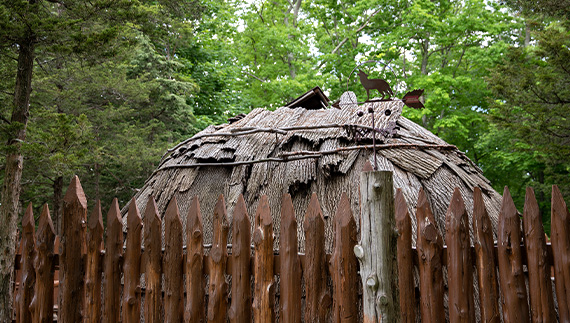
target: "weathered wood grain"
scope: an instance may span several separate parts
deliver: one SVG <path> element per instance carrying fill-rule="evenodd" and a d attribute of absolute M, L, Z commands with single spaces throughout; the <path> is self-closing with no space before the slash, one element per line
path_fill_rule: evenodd
<path fill-rule="evenodd" d="M 123 312 L 123 322 L 129 323 L 133 322 L 136 323 L 140 322 L 141 293 L 140 278 L 142 230 L 142 220 L 134 197 L 130 203 L 127 216 L 127 233 L 126 250 L 124 262 L 124 284 L 122 310 Z"/>
<path fill-rule="evenodd" d="M 217 203 L 214 209 L 213 220 L 213 225 L 214 237 L 209 259 L 210 275 L 209 297 L 207 315 L 208 322 L 213 323 L 226 323 L 228 287 L 225 276 L 227 263 L 227 242 L 229 226 L 226 212 L 226 208 L 223 195 L 220 195 Z"/>
<path fill-rule="evenodd" d="M 284 194 L 282 200 L 280 235 L 280 244 L 279 248 L 280 262 L 280 321 L 287 323 L 301 323 L 301 296 L 302 292 L 301 287 L 301 262 L 298 254 L 297 223 L 290 194 Z"/>
<path fill-rule="evenodd" d="M 529 322 L 529 311 L 524 274 L 522 264 L 520 218 L 509 191 L 507 187 L 504 188 L 503 199 L 501 210 L 499 215 L 498 236 L 498 257 L 500 286 L 502 298 L 502 302 L 503 317 L 506 322 L 513 322 L 522 323 Z"/>
<path fill-rule="evenodd" d="M 417 236 L 416 245 L 419 261 L 420 291 L 420 309 L 422 322 L 429 323 L 445 322 L 445 314 L 443 302 L 444 289 L 443 282 L 443 274 L 442 270 L 443 266 L 442 256 L 443 248 L 443 240 L 436 226 L 435 220 L 425 193 L 421 188 L 418 198 L 416 215 L 417 225 Z"/>
<path fill-rule="evenodd" d="M 106 244 L 104 264 L 104 278 L 103 282 L 104 294 L 103 317 L 102 321 L 108 323 L 120 321 L 120 306 L 121 284 L 121 264 L 123 252 L 123 242 L 122 221 L 118 201 L 115 197 L 107 216 L 107 228 L 105 244 Z"/>
<path fill-rule="evenodd" d="M 85 270 L 82 259 L 82 255 L 86 253 L 86 232 L 87 212 L 87 202 L 78 177 L 76 175 L 72 180 L 68 188 L 63 202 L 62 223 L 60 267 L 59 275 L 60 287 L 60 300 L 58 309 L 59 313 L 58 322 L 69 323 L 75 323 L 83 320 L 84 306 L 84 277 Z"/>
<path fill-rule="evenodd" d="M 34 262 L 36 277 L 35 291 L 31 306 L 32 314 L 32 321 L 42 323 L 53 323 L 54 289 L 54 274 L 52 270 L 54 255 L 54 248 L 55 232 L 47 204 L 44 204 L 39 220 L 38 229 L 36 233 L 36 252 Z"/>
<path fill-rule="evenodd" d="M 473 266 L 471 255 L 468 217 L 464 202 L 459 189 L 455 188 L 446 216 L 447 267 L 449 292 L 449 316 L 450 322 L 463 322 L 475 323 L 475 318 L 473 276 Z"/>
<path fill-rule="evenodd" d="M 325 258 L 324 239 L 324 218 L 318 201 L 315 193 L 313 193 L 306 212 L 304 221 L 305 243 L 305 257 L 304 276 L 306 296 L 305 318 L 305 322 L 325 322 L 327 310 L 331 304 L 331 298 L 326 289 L 327 271 L 327 267 Z"/>
<path fill-rule="evenodd" d="M 255 224 L 253 236 L 253 241 L 255 250 L 254 257 L 254 275 L 255 279 L 254 288 L 254 301 L 253 305 L 254 313 L 254 321 L 259 323 L 266 322 L 274 322 L 275 318 L 274 312 L 275 292 L 273 266 L 274 268 L 273 243 L 273 225 L 267 196 L 263 195 L 260 200 L 255 216 Z"/>
<path fill-rule="evenodd" d="M 499 323 L 501 320 L 498 304 L 499 296 L 496 270 L 495 253 L 493 237 L 493 227 L 485 206 L 480 188 L 476 187 L 474 190 L 473 222 L 474 242 L 479 293 L 480 301 L 481 321 L 488 323 Z"/>
<path fill-rule="evenodd" d="M 397 260 L 397 236 L 395 230 L 395 223 L 393 183 L 392 172 L 386 171 L 362 171 L 360 182 L 361 206 L 361 235 L 359 245 L 355 246 L 354 251 L 360 263 L 360 270 L 363 287 L 363 310 L 364 322 L 375 322 L 382 320 L 393 322 L 399 319 L 398 271 Z"/>
<path fill-rule="evenodd" d="M 347 195 L 343 191 L 334 219 L 335 229 L 334 240 L 334 248 L 330 262 L 330 272 L 332 277 L 333 289 L 333 312 L 332 314 L 333 322 L 358 322 L 358 305 L 359 301 L 358 294 L 358 261 L 354 253 L 354 247 L 357 243 L 357 234 L 356 223 L 352 213 Z"/>
<path fill-rule="evenodd" d="M 88 322 L 97 323 L 101 321 L 101 306 L 102 302 L 101 297 L 102 275 L 101 253 L 102 249 L 104 228 L 102 219 L 101 204 L 98 199 L 89 218 L 88 226 L 89 230 L 88 234 L 87 251 L 86 284 L 85 282 L 86 304 L 86 313 L 84 318 L 84 322 Z"/>
<path fill-rule="evenodd" d="M 187 277 L 186 282 L 186 290 L 187 296 L 185 312 L 185 322 L 204 322 L 204 309 L 203 304 L 204 298 L 203 265 L 204 250 L 203 245 L 203 230 L 202 217 L 198 198 L 196 195 L 192 200 L 187 219 L 187 248 L 186 273 Z"/>
<path fill-rule="evenodd" d="M 235 323 L 244 322 L 251 322 L 252 303 L 251 296 L 251 274 L 250 270 L 251 250 L 250 244 L 251 238 L 251 230 L 249 218 L 244 200 L 241 194 L 234 209 L 233 215 L 232 238 L 232 258 L 233 262 L 232 269 L 232 300 L 228 315 L 231 322 Z"/>
<path fill-rule="evenodd" d="M 144 221 L 144 236 L 145 260 L 143 264 L 145 273 L 145 283 L 146 283 L 144 312 L 145 316 L 145 322 L 154 323 L 158 323 L 163 321 L 161 316 L 162 310 L 162 247 L 161 220 L 153 196 L 149 196 L 145 210 Z"/>
<path fill-rule="evenodd" d="M 402 190 L 398 187 L 395 198 L 395 214 L 396 226 L 398 233 L 397 248 L 398 270 L 399 295 L 400 309 L 400 322 L 405 323 L 415 323 L 416 319 L 415 308 L 416 308 L 415 299 L 415 290 L 413 273 L 412 232 L 411 220 L 406 202 Z"/>
<path fill-rule="evenodd" d="M 552 188 L 551 213 L 551 239 L 554 262 L 555 290 L 559 309 L 560 322 L 570 322 L 570 288 L 567 287 L 570 286 L 570 213 L 560 191 L 555 184 Z"/>
<path fill-rule="evenodd" d="M 165 322 L 181 322 L 183 319 L 183 294 L 184 290 L 183 279 L 183 258 L 182 223 L 178 209 L 176 197 L 173 197 L 169 204 L 164 217 L 165 235 L 165 249 L 163 262 L 164 274 L 164 302 Z"/>
<path fill-rule="evenodd" d="M 34 286 L 36 282 L 36 275 L 33 262 L 36 253 L 35 226 L 32 204 L 30 202 L 25 212 L 22 222 L 21 253 L 21 267 L 22 274 L 15 306 L 16 314 L 16 321 L 24 323 L 32 322 L 32 311 L 30 310 L 30 306 L 34 293 Z"/>
<path fill-rule="evenodd" d="M 527 262 L 529 285 L 529 292 L 531 315 L 532 322 L 556 322 L 556 317 L 554 307 L 552 288 L 550 277 L 551 270 L 548 262 L 545 237 L 538 204 L 535 197 L 534 191 L 531 187 L 527 187 L 523 214 L 524 242 L 527 255 Z"/>

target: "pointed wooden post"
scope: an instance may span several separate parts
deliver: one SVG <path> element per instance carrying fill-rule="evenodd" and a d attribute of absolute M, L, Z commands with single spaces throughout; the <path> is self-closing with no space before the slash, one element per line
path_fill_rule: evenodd
<path fill-rule="evenodd" d="M 251 322 L 251 313 L 252 309 L 251 294 L 251 275 L 250 271 L 251 249 L 250 245 L 251 237 L 251 231 L 249 218 L 243 196 L 240 193 L 233 215 L 233 226 L 232 257 L 233 261 L 232 272 L 232 302 L 229 311 L 229 316 L 230 322 Z"/>
<path fill-rule="evenodd" d="M 416 323 L 415 309 L 416 305 L 415 298 L 415 290 L 413 273 L 412 232 L 411 219 L 405 199 L 401 189 L 398 187 L 395 198 L 395 217 L 398 234 L 397 247 L 398 271 L 399 296 L 400 308 L 400 320 L 404 323 Z"/>
<path fill-rule="evenodd" d="M 471 255 L 468 217 L 464 202 L 459 190 L 456 186 L 449 207 L 446 213 L 446 226 L 448 283 L 449 289 L 449 317 L 451 323 L 456 322 L 475 323 L 475 318 L 473 276 L 472 262 Z"/>
<path fill-rule="evenodd" d="M 53 323 L 54 289 L 54 273 L 52 270 L 54 255 L 54 248 L 55 232 L 47 204 L 44 204 L 39 221 L 38 230 L 36 233 L 36 253 L 34 262 L 36 277 L 35 291 L 31 306 L 33 316 L 31 321 L 42 323 Z"/>
<path fill-rule="evenodd" d="M 494 245 L 492 224 L 487 212 L 480 189 L 476 187 L 473 194 L 473 219 L 474 243 L 476 259 L 477 276 L 479 285 L 479 291 L 481 315 L 481 322 L 498 323 L 501 321 L 498 303 L 500 297 L 498 290 Z"/>
<path fill-rule="evenodd" d="M 498 257 L 500 285 L 503 303 L 502 308 L 504 321 L 522 323 L 529 322 L 529 312 L 524 274 L 522 265 L 520 218 L 508 189 L 505 185 L 501 210 L 499 214 L 498 235 Z"/>
<path fill-rule="evenodd" d="M 327 276 L 327 266 L 325 258 L 325 251 L 324 244 L 325 240 L 324 231 L 324 218 L 315 192 L 313 193 L 306 212 L 304 221 L 305 243 L 305 261 L 304 276 L 306 297 L 305 318 L 305 322 L 325 322 L 327 312 L 332 300 L 326 289 Z"/>
<path fill-rule="evenodd" d="M 357 243 L 357 233 L 356 224 L 350 206 L 350 202 L 346 194 L 343 191 L 334 219 L 334 248 L 330 262 L 331 273 L 333 286 L 333 322 L 358 322 L 358 261 L 354 253 L 354 247 Z"/>
<path fill-rule="evenodd" d="M 126 253 L 124 263 L 124 281 L 123 302 L 122 306 L 123 314 L 123 322 L 129 323 L 132 322 L 136 323 L 140 322 L 140 307 L 141 297 L 140 274 L 141 252 L 141 243 L 142 221 L 134 196 L 130 203 L 127 216 L 127 232 Z"/>
<path fill-rule="evenodd" d="M 255 248 L 254 265 L 255 285 L 254 301 L 253 305 L 254 311 L 254 321 L 259 323 L 266 322 L 274 322 L 275 318 L 274 312 L 275 292 L 273 266 L 274 268 L 273 241 L 273 228 L 269 202 L 267 196 L 263 195 L 260 200 L 255 217 L 255 226 L 253 236 L 253 241 Z"/>
<path fill-rule="evenodd" d="M 419 193 L 417 205 L 416 217 L 417 223 L 417 236 L 416 245 L 419 262 L 420 290 L 420 296 L 421 316 L 422 322 L 430 323 L 445 322 L 445 315 L 443 299 L 444 292 L 443 279 L 443 240 L 436 226 L 435 219 L 430 207 L 425 193 L 422 188 Z"/>
<path fill-rule="evenodd" d="M 360 263 L 360 270 L 363 287 L 363 302 L 364 322 L 399 322 L 398 270 L 397 257 L 397 237 L 395 229 L 394 193 L 392 172 L 384 171 L 362 171 L 360 181 L 361 207 L 361 235 L 359 244 L 355 246 L 354 251 Z"/>
<path fill-rule="evenodd" d="M 164 217 L 165 233 L 165 247 L 163 269 L 164 267 L 164 293 L 165 291 L 164 302 L 165 322 L 180 322 L 183 318 L 183 310 L 184 306 L 183 301 L 183 255 L 182 224 L 177 203 L 176 197 L 173 197 L 168 206 Z"/>
<path fill-rule="evenodd" d="M 32 204 L 30 202 L 23 217 L 22 224 L 21 253 L 21 264 L 22 278 L 20 282 L 20 286 L 17 297 L 16 316 L 16 321 L 24 323 L 32 322 L 32 311 L 30 311 L 30 306 L 34 293 L 34 286 L 36 282 L 36 275 L 33 262 L 36 253 L 35 236 L 35 224 L 33 214 Z"/>
<path fill-rule="evenodd" d="M 297 224 L 291 197 L 289 194 L 284 194 L 282 200 L 280 235 L 280 248 L 279 248 L 280 262 L 280 321 L 287 323 L 301 323 L 301 297 L 302 293 L 301 286 L 301 264 L 298 253 Z"/>
<path fill-rule="evenodd" d="M 213 221 L 213 225 L 214 237 L 209 259 L 210 276 L 209 297 L 207 315 L 208 322 L 226 323 L 228 287 L 225 276 L 227 261 L 227 240 L 229 227 L 224 199 L 223 195 L 220 195 L 214 210 Z"/>
<path fill-rule="evenodd" d="M 551 240 L 554 262 L 555 287 L 559 310 L 560 322 L 570 322 L 570 288 L 567 287 L 570 286 L 570 213 L 560 191 L 555 184 L 552 188 L 551 213 Z"/>
<path fill-rule="evenodd" d="M 104 261 L 104 276 L 105 278 L 103 282 L 104 292 L 103 322 L 120 322 L 120 316 L 121 262 L 123 251 L 123 242 L 122 221 L 117 198 L 114 198 L 107 217 L 106 251 Z"/>
<path fill-rule="evenodd" d="M 163 321 L 161 313 L 162 313 L 162 239 L 161 222 L 154 198 L 150 196 L 145 210 L 144 223 L 144 244 L 146 257 L 144 259 L 146 291 L 145 296 L 145 322 L 154 323 L 158 323 Z"/>
<path fill-rule="evenodd" d="M 62 224 L 60 266 L 60 289 L 59 312 L 58 322 L 67 323 L 75 323 L 83 320 L 84 306 L 84 285 L 85 269 L 83 265 L 82 254 L 86 253 L 86 233 L 87 211 L 87 203 L 85 195 L 80 183 L 79 179 L 76 175 L 72 180 L 64 198 L 62 217 Z"/>
<path fill-rule="evenodd" d="M 187 299 L 185 313 L 185 322 L 204 322 L 204 312 L 203 302 L 204 298 L 203 267 L 204 252 L 203 243 L 203 230 L 202 217 L 198 198 L 196 195 L 192 200 L 189 212 L 187 216 L 187 250 L 186 273 L 187 277 L 186 282 L 186 287 Z"/>
<path fill-rule="evenodd" d="M 85 322 L 97 323 L 101 321 L 101 300 L 102 272 L 101 255 L 104 229 L 103 224 L 101 208 L 101 204 L 99 200 L 97 200 L 94 208 L 89 218 L 88 226 L 89 228 L 87 254 L 86 283 L 86 309 Z"/>
<path fill-rule="evenodd" d="M 547 255 L 545 236 L 538 206 L 533 189 L 527 186 L 523 215 L 524 241 L 527 254 L 527 262 L 529 281 L 529 291 L 531 314 L 533 322 L 555 322 L 556 320 L 553 299 L 552 286 L 550 278 L 551 274 L 550 266 L 548 262 Z"/>

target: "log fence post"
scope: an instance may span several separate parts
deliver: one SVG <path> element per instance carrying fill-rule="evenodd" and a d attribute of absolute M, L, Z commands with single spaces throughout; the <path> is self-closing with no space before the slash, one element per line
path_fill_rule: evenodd
<path fill-rule="evenodd" d="M 398 268 L 397 261 L 397 236 L 395 228 L 395 220 L 393 178 L 392 172 L 386 171 L 363 171 L 361 175 L 360 189 L 361 199 L 361 236 L 359 244 L 354 247 L 354 252 L 360 263 L 360 270 L 363 287 L 363 308 L 364 322 L 399 322 Z"/>

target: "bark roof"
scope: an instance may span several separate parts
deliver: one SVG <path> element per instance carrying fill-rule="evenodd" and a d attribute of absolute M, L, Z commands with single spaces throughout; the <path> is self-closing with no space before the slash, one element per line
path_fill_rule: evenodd
<path fill-rule="evenodd" d="M 474 187 L 480 187 L 491 219 L 496 229 L 501 198 L 478 168 L 463 153 L 420 126 L 400 115 L 403 107 L 401 100 L 373 102 L 360 105 L 347 103 L 341 100 L 341 109 L 307 110 L 303 108 L 281 108 L 274 111 L 255 109 L 240 120 L 219 126 L 211 126 L 178 145 L 164 156 L 159 166 L 136 195 L 137 205 L 143 215 L 148 197 L 155 196 L 159 213 L 163 214 L 170 200 L 176 195 L 184 225 L 192 197 L 198 195 L 203 218 L 205 244 L 212 241 L 211 220 L 214 206 L 220 193 L 224 195 L 230 218 L 240 193 L 244 195 L 251 223 L 261 196 L 266 193 L 270 202 L 275 234 L 279 235 L 281 199 L 284 193 L 291 194 L 296 213 L 301 252 L 304 248 L 302 223 L 312 192 L 316 193 L 325 217 L 326 247 L 329 252 L 332 248 L 332 221 L 343 190 L 349 197 L 353 213 L 358 223 L 359 207 L 359 174 L 366 161 L 374 162 L 371 133 L 364 133 L 371 125 L 372 115 L 367 112 L 369 108 L 374 109 L 375 127 L 381 129 L 397 126 L 395 135 L 377 134 L 376 160 L 379 170 L 394 171 L 394 187 L 402 189 L 409 207 L 415 233 L 415 207 L 420 187 L 425 190 L 441 233 L 445 236 L 445 215 L 455 187 L 460 187 L 471 221 Z M 362 117 L 357 116 L 357 111 L 366 111 Z M 276 249 L 279 240 L 276 236 Z"/>

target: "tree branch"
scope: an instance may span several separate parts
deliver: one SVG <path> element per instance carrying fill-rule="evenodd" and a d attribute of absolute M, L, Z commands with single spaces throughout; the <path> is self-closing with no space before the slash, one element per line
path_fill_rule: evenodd
<path fill-rule="evenodd" d="M 267 81 L 260 78 L 252 74 L 247 71 L 243 70 L 245 71 L 241 71 L 245 74 L 259 81 L 264 83 L 267 82 Z"/>

